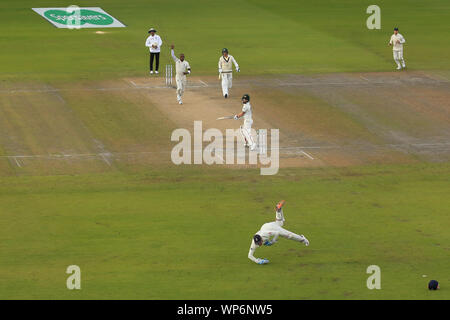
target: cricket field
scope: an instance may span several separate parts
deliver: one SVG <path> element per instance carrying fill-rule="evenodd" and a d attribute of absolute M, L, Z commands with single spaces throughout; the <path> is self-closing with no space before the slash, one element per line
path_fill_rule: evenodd
<path fill-rule="evenodd" d="M 379 1 L 382 29 L 368 30 L 366 9 L 373 1 L 335 0 L 230 0 L 225 7 L 221 1 L 141 0 L 53 1 L 7 0 L 0 2 L 0 272 L 0 299 L 450 299 L 450 30 L 443 27 L 450 19 L 450 1 Z M 240 113 L 243 93 L 251 95 L 255 129 L 280 129 L 279 170 L 276 175 L 261 175 L 259 165 L 243 164 L 173 164 L 171 132 L 182 127 L 192 132 L 194 121 L 202 121 L 203 129 L 238 129 L 241 121 L 216 121 L 218 117 Z M 164 75 L 148 75 L 148 50 L 144 45 L 149 27 L 155 27 L 163 41 L 160 71 L 171 62 L 169 48 L 173 42 L 176 54 L 183 52 L 192 69 L 181 107 L 177 102 L 175 89 L 164 86 Z M 127 27 L 71 30 L 55 28 L 30 8 L 71 6 L 100 7 Z M 247 258 L 252 237 L 262 224 L 274 220 L 274 205 L 285 198 L 285 229 L 308 237 L 310 246 L 282 239 L 274 246 L 257 249 L 255 256 L 271 260 L 268 265 L 257 265 Z M 223 99 L 217 73 L 217 60 L 225 46 L 240 64 L 241 72 L 235 74 L 229 99 Z M 396 71 L 388 41 L 396 25 L 405 38 L 406 70 Z M 81 270 L 81 290 L 67 290 L 67 266 L 78 265 Z M 373 264 L 381 268 L 381 289 L 368 290 L 366 269 Z M 442 289 L 431 292 L 425 287 L 430 279 L 438 280 Z"/>

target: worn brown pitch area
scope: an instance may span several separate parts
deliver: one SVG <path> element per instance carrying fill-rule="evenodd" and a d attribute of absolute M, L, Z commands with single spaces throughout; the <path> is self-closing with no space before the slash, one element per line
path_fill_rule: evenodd
<path fill-rule="evenodd" d="M 445 161 L 449 158 L 449 100 L 450 96 L 449 82 L 441 76 L 422 72 L 384 72 L 318 75 L 314 76 L 289 75 L 277 77 L 241 78 L 234 79 L 234 85 L 229 99 L 222 98 L 219 81 L 214 77 L 190 77 L 182 106 L 177 104 L 174 89 L 160 89 L 165 85 L 161 79 L 149 78 L 129 79 L 135 86 L 148 90 L 148 99 L 180 127 L 191 129 L 194 120 L 203 120 L 203 129 L 214 127 L 223 130 L 238 127 L 240 123 L 233 121 L 216 121 L 216 117 L 237 113 L 240 109 L 240 96 L 244 93 L 251 94 L 255 128 L 280 128 L 280 156 L 282 166 L 320 166 L 325 165 L 342 166 L 381 163 L 406 163 L 424 160 Z"/>
<path fill-rule="evenodd" d="M 229 99 L 223 99 L 218 77 L 189 76 L 183 106 L 177 103 L 175 89 L 166 87 L 163 76 L 118 79 L 110 81 L 49 84 L 35 83 L 3 83 L 0 88 L 0 174 L 56 174 L 79 173 L 141 168 L 150 165 L 173 166 L 170 157 L 171 148 L 177 143 L 169 140 L 175 128 L 185 128 L 192 131 L 194 121 L 202 121 L 203 129 L 216 128 L 223 132 L 227 129 L 237 129 L 242 121 L 227 120 L 217 121 L 218 117 L 235 114 L 241 111 L 240 97 L 245 93 L 250 94 L 254 117 L 254 129 L 280 129 L 280 162 L 282 167 L 295 166 L 347 166 L 380 163 L 406 163 L 420 161 L 448 161 L 450 157 L 450 86 L 446 73 L 406 72 L 327 74 L 310 76 L 294 75 L 255 77 L 235 76 Z"/>

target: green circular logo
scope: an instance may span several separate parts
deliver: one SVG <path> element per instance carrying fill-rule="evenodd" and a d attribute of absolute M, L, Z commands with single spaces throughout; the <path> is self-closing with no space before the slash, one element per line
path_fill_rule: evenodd
<path fill-rule="evenodd" d="M 113 18 L 103 13 L 91 10 L 85 9 L 80 9 L 79 12 L 74 12 L 70 13 L 64 10 L 53 9 L 51 10 L 47 10 L 44 14 L 45 17 L 54 22 L 66 25 L 83 25 L 87 23 L 95 25 L 108 25 L 114 22 Z"/>

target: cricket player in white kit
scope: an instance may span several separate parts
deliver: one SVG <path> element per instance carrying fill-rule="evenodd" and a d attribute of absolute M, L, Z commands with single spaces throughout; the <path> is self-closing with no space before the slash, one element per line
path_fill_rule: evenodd
<path fill-rule="evenodd" d="M 392 44 L 393 48 L 393 53 L 394 61 L 396 62 L 397 66 L 397 70 L 399 70 L 403 68 L 407 68 L 403 57 L 403 45 L 405 41 L 404 37 L 398 32 L 398 28 L 394 28 L 394 33 L 391 37 L 389 43 L 390 47 Z"/>
<path fill-rule="evenodd" d="M 244 121 L 243 126 L 240 126 L 240 132 L 245 142 L 245 146 L 250 148 L 251 151 L 254 151 L 256 149 L 257 145 L 253 139 L 251 131 L 253 122 L 252 117 L 252 109 L 250 103 L 250 98 L 248 94 L 244 94 L 242 98 L 243 107 L 241 112 L 233 117 L 235 121 L 243 117 Z"/>
<path fill-rule="evenodd" d="M 185 75 L 190 74 L 191 70 L 189 63 L 185 60 L 185 57 L 183 53 L 180 54 L 180 58 L 177 58 L 174 53 L 174 45 L 171 45 L 171 56 L 175 63 L 176 74 L 177 94 L 177 100 L 180 105 L 183 104 L 182 100 L 182 96 L 186 87 L 187 83 L 187 79 Z"/>
<path fill-rule="evenodd" d="M 219 71 L 219 78 L 221 78 L 222 92 L 225 99 L 229 96 L 229 90 L 232 86 L 232 72 L 233 72 L 232 68 L 233 62 L 237 72 L 240 72 L 239 66 L 234 57 L 228 54 L 228 49 L 223 47 L 222 51 L 222 55 L 219 59 L 218 67 Z"/>
<path fill-rule="evenodd" d="M 274 222 L 266 223 L 262 226 L 260 230 L 254 235 L 248 255 L 249 259 L 258 264 L 265 264 L 269 263 L 269 260 L 254 257 L 254 253 L 257 248 L 263 245 L 270 246 L 276 243 L 279 236 L 283 237 L 287 239 L 294 240 L 303 243 L 307 246 L 309 246 L 309 241 L 302 235 L 298 235 L 282 228 L 285 220 L 282 207 L 284 206 L 285 201 L 283 200 L 276 205 L 276 219 Z"/>

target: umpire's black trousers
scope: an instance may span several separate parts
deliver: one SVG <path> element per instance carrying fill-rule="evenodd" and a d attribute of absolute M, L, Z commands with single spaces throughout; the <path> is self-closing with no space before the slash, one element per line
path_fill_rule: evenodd
<path fill-rule="evenodd" d="M 160 52 L 154 53 L 151 52 L 150 55 L 150 71 L 154 70 L 153 69 L 153 62 L 156 57 L 155 71 L 158 71 L 159 69 L 159 62 Z"/>

